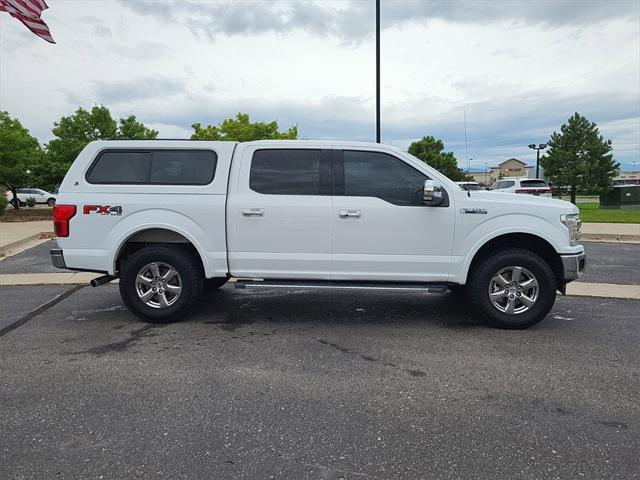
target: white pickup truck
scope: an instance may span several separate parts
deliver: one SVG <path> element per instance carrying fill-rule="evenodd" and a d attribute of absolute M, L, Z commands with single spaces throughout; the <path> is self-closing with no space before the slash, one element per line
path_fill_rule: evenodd
<path fill-rule="evenodd" d="M 268 288 L 395 289 L 469 296 L 473 312 L 498 328 L 526 328 L 542 320 L 553 306 L 557 290 L 564 293 L 566 284 L 582 275 L 585 265 L 585 252 L 579 241 L 580 222 L 577 207 L 567 202 L 524 195 L 463 190 L 449 179 L 409 154 L 387 145 L 336 141 L 260 141 L 247 143 L 172 140 L 91 142 L 80 154 L 64 178 L 53 214 L 58 247 L 50 252 L 55 267 L 104 273 L 91 283 L 96 286 L 119 277 L 119 288 L 124 303 L 135 315 L 152 322 L 180 321 L 203 291 L 215 289 L 234 277 L 236 288 Z"/>

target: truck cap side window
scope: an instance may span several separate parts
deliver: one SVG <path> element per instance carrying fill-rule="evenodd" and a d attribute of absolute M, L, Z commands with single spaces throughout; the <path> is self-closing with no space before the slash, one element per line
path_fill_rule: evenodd
<path fill-rule="evenodd" d="M 391 155 L 379 152 L 345 150 L 343 154 L 344 176 L 344 196 L 376 197 L 398 206 L 423 206 L 422 199 L 422 194 L 425 181 L 428 177 L 405 163 Z"/>
<path fill-rule="evenodd" d="M 249 179 L 249 188 L 257 193 L 275 195 L 321 195 L 329 193 L 322 185 L 327 182 L 322 182 L 322 176 L 323 151 L 319 149 L 265 149 L 254 152 L 251 163 Z"/>
<path fill-rule="evenodd" d="M 215 155 L 212 151 L 202 150 L 198 151 L 186 150 L 159 150 L 153 152 L 153 156 L 150 175 L 150 183 L 182 184 L 207 184 L 213 179 L 215 171 L 216 163 Z"/>
<path fill-rule="evenodd" d="M 86 178 L 89 183 L 98 184 L 137 184 L 208 185 L 214 178 L 217 161 L 215 152 L 208 150 L 192 150 L 188 149 L 172 150 L 165 149 L 149 150 L 106 150 L 100 153 L 87 173 Z"/>

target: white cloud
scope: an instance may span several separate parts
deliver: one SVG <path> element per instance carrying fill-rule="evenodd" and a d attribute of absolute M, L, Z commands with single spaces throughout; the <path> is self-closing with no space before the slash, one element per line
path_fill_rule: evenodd
<path fill-rule="evenodd" d="M 117 117 L 132 113 L 167 137 L 188 135 L 191 122 L 215 123 L 241 110 L 260 120 L 278 119 L 284 129 L 296 123 L 303 138 L 374 139 L 374 63 L 372 2 L 176 2 L 58 1 L 44 14 L 58 45 L 48 45 L 10 17 L 0 13 L 0 108 L 20 118 L 43 142 L 49 139 L 52 122 L 82 106 L 106 103 Z M 535 155 L 526 148 L 527 143 L 544 141 L 576 110 L 598 123 L 604 136 L 613 140 L 616 157 L 624 162 L 640 159 L 640 4 L 636 2 L 397 1 L 383 3 L 382 64 L 383 140 L 405 148 L 412 139 L 431 134 L 441 137 L 464 165 L 463 109 L 467 114 L 469 153 L 477 165 L 492 164 L 508 155 L 532 161 Z"/>

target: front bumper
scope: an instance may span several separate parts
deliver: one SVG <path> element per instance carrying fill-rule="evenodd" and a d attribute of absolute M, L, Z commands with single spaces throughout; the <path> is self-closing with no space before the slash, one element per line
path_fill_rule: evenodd
<path fill-rule="evenodd" d="M 51 249 L 50 251 L 50 255 L 52 263 L 56 268 L 65 269 L 67 268 L 64 258 L 63 254 L 63 250 L 58 248 L 59 249 Z"/>
<path fill-rule="evenodd" d="M 578 278 L 583 275 L 586 265 L 586 254 L 583 252 L 576 254 L 561 255 L 563 266 L 563 270 L 564 278 L 565 282 L 570 282 Z"/>

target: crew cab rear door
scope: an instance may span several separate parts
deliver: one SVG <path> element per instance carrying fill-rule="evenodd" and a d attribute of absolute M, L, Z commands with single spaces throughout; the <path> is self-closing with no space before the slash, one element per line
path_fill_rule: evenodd
<path fill-rule="evenodd" d="M 229 269 L 232 274 L 239 277 L 329 279 L 331 263 L 331 208 L 330 185 L 330 149 L 319 146 L 282 143 L 268 147 L 258 144 L 241 146 L 241 163 L 238 169 L 231 170 L 238 176 L 230 180 L 233 189 L 228 198 Z"/>
<path fill-rule="evenodd" d="M 332 149 L 333 192 L 332 224 L 333 228 L 332 263 L 332 280 L 430 281 L 447 281 L 450 264 L 454 229 L 454 214 L 453 195 L 449 192 L 449 205 L 440 207 L 425 206 L 422 202 L 423 188 L 427 175 L 402 159 L 388 152 L 363 149 Z"/>

